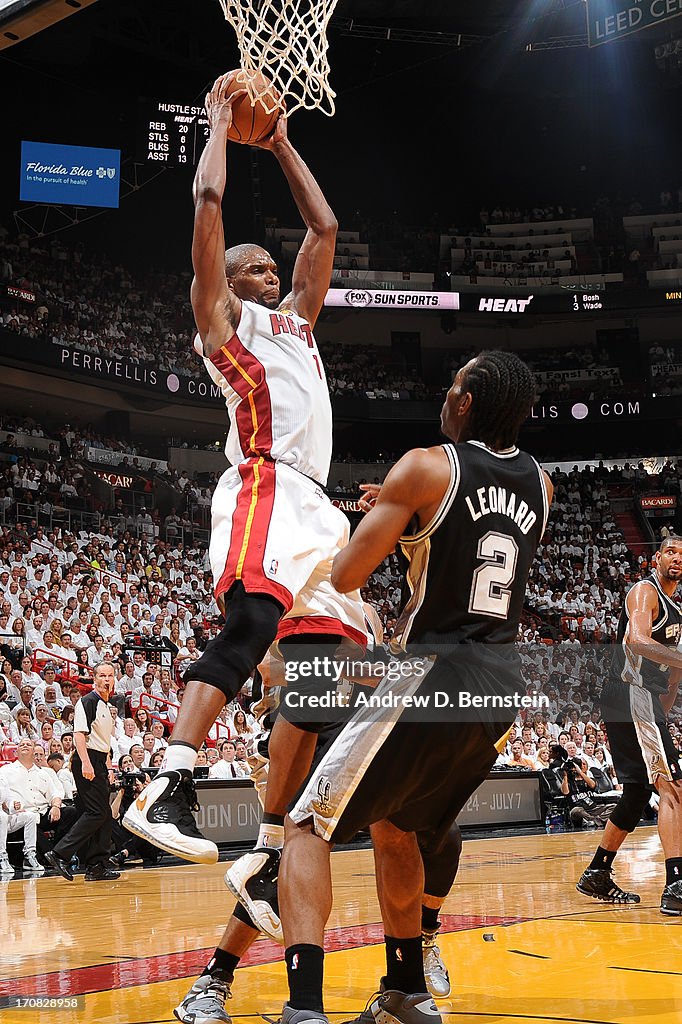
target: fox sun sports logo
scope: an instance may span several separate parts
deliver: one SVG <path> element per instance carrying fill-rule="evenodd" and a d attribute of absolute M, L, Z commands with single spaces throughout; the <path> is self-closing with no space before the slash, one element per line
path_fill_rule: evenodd
<path fill-rule="evenodd" d="M 373 300 L 371 293 L 365 290 L 348 290 L 345 296 L 345 300 L 347 304 L 353 307 L 358 308 L 366 307 L 372 304 Z"/>

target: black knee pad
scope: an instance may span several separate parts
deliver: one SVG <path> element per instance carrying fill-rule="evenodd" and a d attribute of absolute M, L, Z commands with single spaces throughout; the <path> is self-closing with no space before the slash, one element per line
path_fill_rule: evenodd
<path fill-rule="evenodd" d="M 457 873 L 462 849 L 462 838 L 460 829 L 455 821 L 443 835 L 433 831 L 417 833 L 417 839 L 423 862 L 425 878 L 424 885 L 424 894 L 437 898 L 445 898 L 449 893 Z"/>
<path fill-rule="evenodd" d="M 610 816 L 610 821 L 618 828 L 627 832 L 632 832 L 638 824 L 651 795 L 651 788 L 643 784 L 624 782 L 622 796 Z"/>
<path fill-rule="evenodd" d="M 226 622 L 220 634 L 208 643 L 202 655 L 185 673 L 182 681 L 199 680 L 215 687 L 225 694 L 227 701 L 232 700 L 260 662 L 276 636 L 279 621 L 283 613 L 282 605 L 269 595 L 247 593 L 239 581 L 232 588 L 226 601 Z"/>
<path fill-rule="evenodd" d="M 295 664 L 300 660 L 308 660 L 317 654 L 332 657 L 339 644 L 345 637 L 341 634 L 324 633 L 296 634 L 279 640 L 280 653 L 286 664 Z M 321 748 L 328 746 L 340 731 L 348 715 L 344 715 L 340 709 L 329 712 L 330 720 L 324 718 L 314 721 L 306 721 L 304 709 L 291 708 L 283 701 L 279 707 L 279 712 L 286 721 L 303 731 L 319 735 L 318 755 Z M 303 694 L 322 694 L 329 680 L 312 678 L 297 681 L 296 688 Z"/>

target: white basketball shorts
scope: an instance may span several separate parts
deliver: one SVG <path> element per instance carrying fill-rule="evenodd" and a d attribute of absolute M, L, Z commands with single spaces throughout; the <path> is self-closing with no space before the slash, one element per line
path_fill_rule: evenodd
<path fill-rule="evenodd" d="M 212 500 L 212 529 L 209 553 L 217 600 L 227 593 L 236 581 L 241 581 L 247 593 L 266 593 L 277 599 L 285 608 L 277 638 L 306 633 L 329 633 L 346 636 L 364 645 L 367 635 L 360 593 L 339 594 L 330 583 L 333 556 L 349 542 L 350 526 L 347 517 L 330 502 L 319 484 L 283 463 L 255 457 L 225 471 L 219 481 Z"/>

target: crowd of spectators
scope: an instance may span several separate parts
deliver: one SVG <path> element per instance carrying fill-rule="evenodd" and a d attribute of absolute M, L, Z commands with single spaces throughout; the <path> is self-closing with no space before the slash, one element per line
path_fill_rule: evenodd
<path fill-rule="evenodd" d="M 151 270 L 137 275 L 107 259 L 106 255 L 86 253 L 82 248 L 67 249 L 59 240 L 30 240 L 22 234 L 16 239 L 0 239 L 0 281 L 36 297 L 33 303 L 4 299 L 0 311 L 1 324 L 22 336 L 201 379 L 205 378 L 205 369 L 192 347 L 193 321 L 188 298 L 189 276 Z M 381 346 L 326 344 L 323 338 L 320 343 L 332 396 L 382 400 L 426 400 L 439 398 L 449 378 L 447 367 L 442 379 L 426 379 L 420 371 L 399 361 L 392 352 Z M 613 368 L 612 375 L 586 381 L 541 382 L 539 389 L 545 401 L 608 396 L 623 387 L 622 369 L 604 349 L 590 346 L 572 349 L 532 350 L 523 354 L 536 371 Z M 139 456 L 155 457 L 142 445 L 104 434 L 93 427 L 65 428 L 72 457 L 81 459 L 88 446 L 122 452 L 131 458 Z M 548 258 L 541 248 L 532 250 L 527 242 L 525 251 L 506 254 L 525 272 L 530 272 L 538 260 L 544 266 Z M 666 375 L 656 375 L 656 394 L 679 394 L 681 380 L 672 370 Z M 560 206 L 519 211 L 504 209 L 501 217 L 520 212 L 533 223 L 565 209 Z M 465 273 L 476 272 L 476 261 L 465 256 Z M 500 208 L 495 207 L 489 223 L 498 223 Z M 460 366 L 464 354 L 454 357 Z M 565 257 L 576 262 L 569 250 Z M 640 387 L 627 384 L 633 392 Z M 555 273 L 550 267 L 541 273 Z M 498 245 L 491 236 L 490 246 Z"/>
<path fill-rule="evenodd" d="M 379 347 L 334 344 L 322 347 L 329 390 L 332 396 L 401 400 L 428 400 L 437 394 L 442 396 L 442 386 L 429 387 L 413 369 L 401 369 L 390 363 L 382 363 L 387 351 Z"/>
<path fill-rule="evenodd" d="M 189 280 L 187 276 L 150 272 L 135 278 L 128 270 L 110 263 L 105 255 L 92 256 L 78 249 L 68 250 L 57 240 L 32 242 L 24 235 L 15 242 L 6 240 L 0 244 L 1 280 L 35 296 L 35 303 L 14 302 L 1 315 L 1 324 L 25 338 L 36 339 L 97 355 L 203 379 L 206 370 L 192 347 L 193 319 L 189 302 Z M 434 392 L 413 370 L 383 363 L 384 350 L 376 346 L 321 345 L 331 395 L 400 400 L 431 398 Z M 121 441 L 91 430 L 75 438 L 73 444 L 126 450 Z M 126 452 L 131 455 L 146 454 L 138 449 Z"/>
<path fill-rule="evenodd" d="M 513 224 L 534 222 L 572 220 L 577 219 L 580 214 L 576 207 L 559 203 L 520 208 L 517 204 L 513 207 L 508 204 L 482 207 L 479 213 L 480 226 L 484 229 L 493 224 L 509 223 Z"/>
<path fill-rule="evenodd" d="M 7 311 L 3 317 L 4 325 L 26 337 L 38 339 L 110 358 L 151 365 L 183 375 L 197 375 L 198 358 L 192 349 L 193 323 L 189 303 L 189 272 L 175 274 L 150 270 L 136 277 L 127 269 L 110 261 L 105 253 L 88 253 L 81 247 L 67 248 L 57 238 L 33 240 L 20 233 L 16 240 L 5 238 L 0 244 L 0 278 L 6 283 L 32 294 L 36 299 L 30 306 L 25 303 Z"/>
<path fill-rule="evenodd" d="M 189 474 L 173 467 L 164 460 L 146 460 L 143 469 L 139 456 L 142 447 L 106 437 L 89 426 L 69 425 L 52 429 L 31 419 L 0 415 L 0 521 L 31 521 L 49 527 L 62 523 L 98 524 L 106 531 L 127 531 L 136 536 L 173 541 L 186 537 L 205 540 L 210 522 L 211 495 L 220 474 L 215 472 Z M 115 465 L 116 475 L 126 479 L 126 486 L 104 485 L 100 480 L 101 465 L 96 461 L 100 451 L 119 453 Z M 163 511 L 156 504 L 156 491 L 159 481 L 166 487 Z M 32 438 L 47 440 L 49 446 L 35 449 Z M 90 445 L 98 450 L 90 454 Z M 77 517 L 86 512 L 86 519 Z"/>

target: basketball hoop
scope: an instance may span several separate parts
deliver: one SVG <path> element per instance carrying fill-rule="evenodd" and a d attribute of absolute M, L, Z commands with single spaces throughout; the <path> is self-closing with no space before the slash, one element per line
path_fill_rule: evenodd
<path fill-rule="evenodd" d="M 226 19 L 236 33 L 240 54 L 240 66 L 247 71 L 263 73 L 287 102 L 287 116 L 300 107 L 319 110 L 333 117 L 335 93 L 329 83 L 327 27 L 338 0 L 224 0 L 219 0 Z M 247 82 L 246 86 L 252 101 L 260 100 L 269 113 L 267 89 Z"/>

